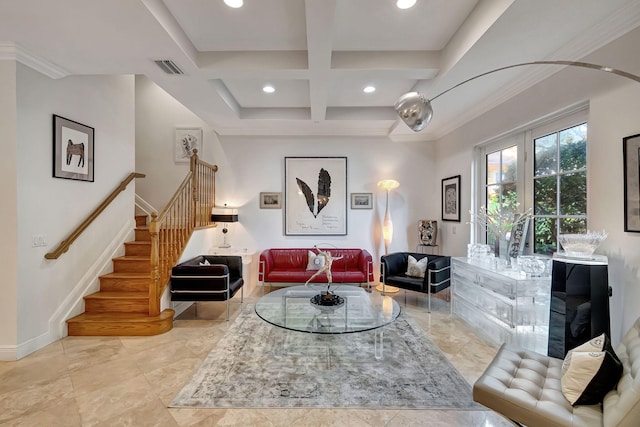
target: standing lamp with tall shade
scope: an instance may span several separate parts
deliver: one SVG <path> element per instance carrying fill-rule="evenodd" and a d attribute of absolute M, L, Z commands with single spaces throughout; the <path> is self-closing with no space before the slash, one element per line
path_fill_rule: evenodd
<path fill-rule="evenodd" d="M 215 206 L 212 210 L 211 221 L 216 222 L 223 222 L 223 227 L 222 231 L 223 235 L 223 243 L 218 247 L 223 248 L 230 248 L 231 246 L 228 240 L 228 223 L 238 222 L 238 210 L 234 208 L 225 207 L 220 208 Z"/>
<path fill-rule="evenodd" d="M 385 215 L 384 217 L 382 229 L 385 249 L 385 255 L 388 255 L 389 247 L 393 237 L 393 224 L 391 218 L 389 207 L 389 191 L 399 187 L 399 182 L 392 179 L 388 179 L 377 182 L 377 186 L 386 191 Z M 384 293 L 394 293 L 399 291 L 398 287 L 387 286 L 383 283 L 375 287 L 377 290 Z"/>

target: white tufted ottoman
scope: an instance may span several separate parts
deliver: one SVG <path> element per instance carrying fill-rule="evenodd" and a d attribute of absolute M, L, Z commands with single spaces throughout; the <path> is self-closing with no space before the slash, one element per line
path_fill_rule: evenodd
<path fill-rule="evenodd" d="M 605 396 L 603 405 L 593 405 L 571 406 L 562 393 L 560 383 L 562 360 L 549 357 L 532 351 L 520 349 L 503 344 L 494 359 L 474 385 L 473 390 L 474 400 L 516 422 L 530 427 L 577 426 L 636 427 L 640 426 L 640 319 L 638 319 L 615 350 L 623 365 L 624 370 L 616 389 L 612 390 Z"/>

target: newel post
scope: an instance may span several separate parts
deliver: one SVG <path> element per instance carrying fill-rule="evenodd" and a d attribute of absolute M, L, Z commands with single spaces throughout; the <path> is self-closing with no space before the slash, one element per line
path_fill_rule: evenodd
<path fill-rule="evenodd" d="M 193 149 L 193 154 L 190 159 L 190 168 L 192 176 L 192 196 L 191 217 L 190 219 L 192 228 L 199 226 L 197 217 L 198 193 L 198 160 L 197 149 Z"/>
<path fill-rule="evenodd" d="M 151 213 L 151 221 L 149 226 L 149 230 L 151 243 L 151 251 L 150 256 L 151 270 L 150 275 L 151 283 L 149 287 L 149 316 L 158 316 L 160 313 L 160 297 L 159 293 L 160 285 L 160 271 L 159 240 L 159 234 L 157 218 L 157 213 Z"/>

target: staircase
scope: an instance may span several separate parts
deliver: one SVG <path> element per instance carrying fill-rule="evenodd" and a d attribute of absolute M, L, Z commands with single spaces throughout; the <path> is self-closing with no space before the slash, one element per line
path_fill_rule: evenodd
<path fill-rule="evenodd" d="M 100 277 L 100 291 L 84 297 L 85 303 L 85 312 L 77 316 L 67 320 L 69 336 L 142 336 L 157 335 L 172 330 L 174 310 L 166 309 L 157 316 L 149 316 L 149 288 L 152 284 L 150 255 L 151 251 L 150 235 L 146 215 L 136 216 L 135 241 L 125 243 L 125 255 L 113 259 L 113 272 Z"/>

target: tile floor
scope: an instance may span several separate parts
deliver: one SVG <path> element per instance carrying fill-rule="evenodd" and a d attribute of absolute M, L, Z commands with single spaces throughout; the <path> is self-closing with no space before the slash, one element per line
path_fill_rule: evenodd
<path fill-rule="evenodd" d="M 170 332 L 155 337 L 66 337 L 16 362 L 0 362 L 0 425 L 5 426 L 235 426 L 351 426 L 357 427 L 400 426 L 512 426 L 510 422 L 490 411 L 307 409 L 174 409 L 166 407 L 191 376 L 228 327 L 223 303 L 199 303 L 197 313 L 193 306 L 179 316 Z M 432 299 L 432 314 L 426 312 L 426 298 L 409 292 L 406 305 L 402 291 L 396 297 L 405 310 L 421 325 L 469 382 L 473 384 L 498 349 L 484 342 L 459 320 L 449 317 L 449 303 L 439 298 Z M 244 300 L 251 304 L 260 297 L 262 291 L 258 290 Z M 237 314 L 238 302 L 234 299 L 232 318 Z"/>

